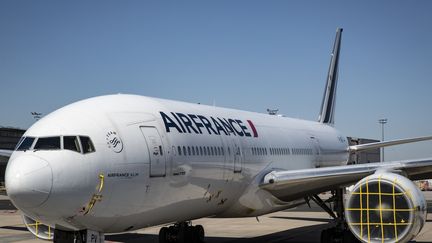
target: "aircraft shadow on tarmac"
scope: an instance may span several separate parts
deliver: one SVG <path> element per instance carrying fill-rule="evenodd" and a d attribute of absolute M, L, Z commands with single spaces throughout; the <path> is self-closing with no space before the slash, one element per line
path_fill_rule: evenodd
<path fill-rule="evenodd" d="M 270 242 L 274 243 L 285 242 L 313 243 L 319 242 L 320 233 L 322 229 L 328 227 L 328 224 L 318 224 L 320 225 L 307 226 L 274 233 L 257 237 L 249 238 L 218 237 L 206 237 L 205 242 L 208 243 L 265 243 Z M 129 233 L 124 234 L 110 235 L 105 235 L 105 241 L 126 242 L 134 243 L 137 242 L 141 242 L 158 243 L 158 236 L 149 234 Z"/>
<path fill-rule="evenodd" d="M 318 218 L 301 217 L 289 217 L 277 216 L 273 216 L 269 218 L 281 219 L 294 220 L 311 221 L 318 222 L 329 223 L 333 220 L 332 219 Z"/>
<path fill-rule="evenodd" d="M 299 217 L 281 217 L 275 216 L 274 218 L 294 220 L 303 220 L 319 222 L 324 222 L 322 224 L 300 227 L 257 237 L 247 238 L 221 237 L 205 237 L 205 243 L 269 243 L 267 242 L 276 243 L 284 243 L 288 242 L 297 243 L 315 243 L 320 242 L 320 232 L 324 229 L 331 227 L 330 219 Z M 137 243 L 139 242 L 158 243 L 158 236 L 150 234 L 130 233 L 123 233 L 125 234 L 109 235 L 105 236 L 106 241 L 124 242 Z M 431 241 L 424 243 L 432 243 Z M 415 243 L 416 241 L 411 242 Z"/>
<path fill-rule="evenodd" d="M 0 228 L 1 229 L 12 230 L 19 231 L 23 231 L 28 232 L 27 228 L 23 226 L 22 227 L 18 226 L 3 226 L 1 227 Z"/>

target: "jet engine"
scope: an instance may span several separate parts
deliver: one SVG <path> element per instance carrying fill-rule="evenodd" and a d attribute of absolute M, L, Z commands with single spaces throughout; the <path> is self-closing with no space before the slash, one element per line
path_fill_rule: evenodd
<path fill-rule="evenodd" d="M 347 223 L 351 231 L 357 238 L 363 242 L 407 242 L 416 236 L 422 228 L 426 219 L 426 201 L 422 193 L 414 183 L 405 177 L 397 174 L 386 172 L 382 173 L 378 172 L 359 181 L 354 187 L 346 202 L 345 209 L 345 214 Z"/>
<path fill-rule="evenodd" d="M 48 240 L 53 240 L 54 234 L 54 228 L 51 227 L 33 219 L 25 215 L 24 214 L 23 219 L 23 220 L 28 230 L 39 239 Z"/>

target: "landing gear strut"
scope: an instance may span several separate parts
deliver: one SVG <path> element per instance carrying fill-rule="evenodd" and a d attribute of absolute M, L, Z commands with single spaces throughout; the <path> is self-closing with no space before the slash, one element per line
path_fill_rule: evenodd
<path fill-rule="evenodd" d="M 200 225 L 192 226 L 190 222 L 181 222 L 169 227 L 161 227 L 159 234 L 159 243 L 204 243 L 204 228 Z"/>
<path fill-rule="evenodd" d="M 342 243 L 357 243 L 361 242 L 351 233 L 346 223 L 344 211 L 344 203 L 343 205 L 344 197 L 344 189 L 341 188 L 336 190 L 332 191 L 332 197 L 324 201 L 316 195 L 310 198 L 328 213 L 334 220 L 334 226 L 330 228 L 326 229 L 321 232 L 321 243 L 335 243 L 333 242 Z M 329 202 L 333 202 L 333 209 L 331 209 L 326 203 Z"/>

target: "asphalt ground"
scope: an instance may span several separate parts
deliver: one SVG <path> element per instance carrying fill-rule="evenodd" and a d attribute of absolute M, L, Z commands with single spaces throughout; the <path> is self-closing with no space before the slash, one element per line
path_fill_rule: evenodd
<path fill-rule="evenodd" d="M 225 219 L 205 218 L 193 221 L 193 224 L 200 224 L 204 226 L 206 233 L 206 243 L 278 243 L 284 242 L 305 243 L 319 242 L 320 236 L 320 232 L 324 229 L 330 227 L 331 218 L 316 205 L 311 202 L 311 209 L 306 205 L 289 210 L 266 215 L 258 218 L 247 218 Z M 0 196 L 0 242 L 40 243 L 47 242 L 35 238 L 26 228 L 23 224 L 20 213 L 13 206 L 5 196 Z M 105 236 L 105 242 L 129 242 L 133 243 L 137 242 L 154 243 L 158 243 L 158 234 L 160 227 L 153 227 L 126 233 Z M 427 221 L 421 232 L 416 238 L 414 242 L 432 243 L 432 192 L 426 192 L 425 194 L 429 207 Z"/>

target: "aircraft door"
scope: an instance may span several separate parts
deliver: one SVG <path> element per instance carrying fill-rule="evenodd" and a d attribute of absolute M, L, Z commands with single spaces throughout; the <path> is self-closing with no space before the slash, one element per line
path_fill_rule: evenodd
<path fill-rule="evenodd" d="M 231 140 L 232 144 L 232 148 L 234 164 L 234 173 L 241 173 L 242 169 L 242 161 L 243 163 L 242 157 L 242 153 L 241 149 L 239 145 L 235 140 Z"/>
<path fill-rule="evenodd" d="M 164 151 L 164 147 L 159 133 L 156 127 L 150 127 L 142 126 L 140 128 L 142 133 L 146 140 L 150 156 L 150 177 L 162 177 L 166 175 L 166 152 Z"/>
<path fill-rule="evenodd" d="M 313 151 L 313 154 L 315 158 L 315 167 L 321 167 L 322 161 L 321 155 L 321 151 L 318 139 L 316 137 L 312 136 L 310 137 Z"/>

